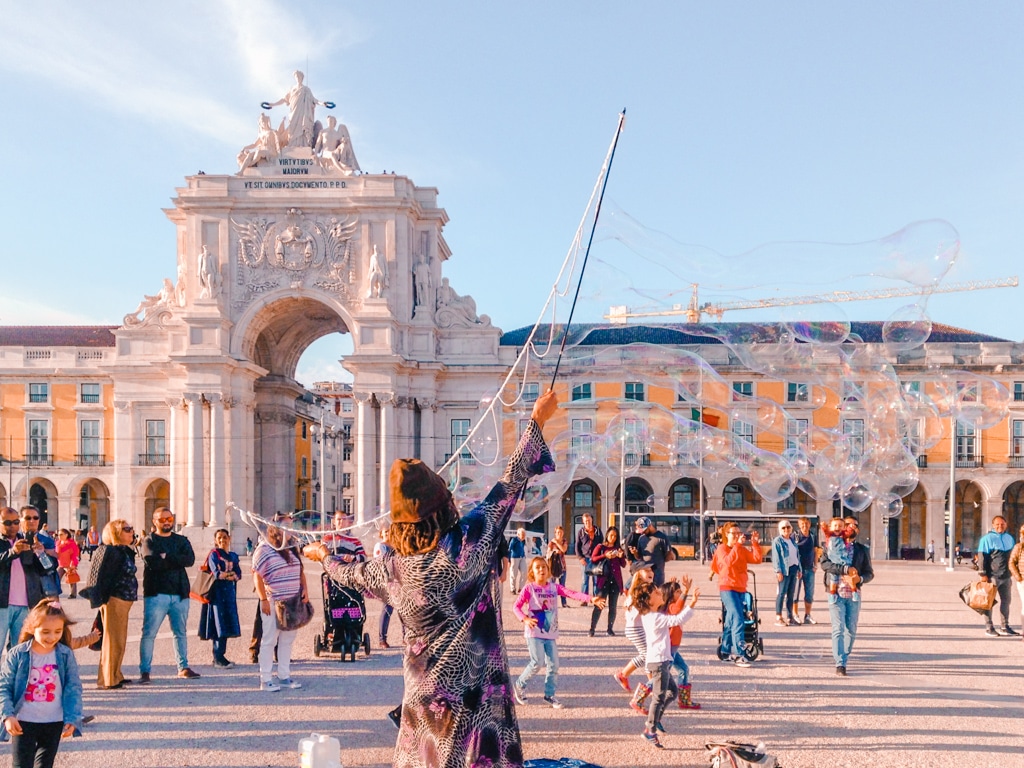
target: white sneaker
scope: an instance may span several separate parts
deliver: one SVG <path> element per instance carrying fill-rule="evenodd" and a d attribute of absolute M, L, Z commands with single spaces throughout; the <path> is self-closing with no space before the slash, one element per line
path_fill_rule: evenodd
<path fill-rule="evenodd" d="M 302 687 L 301 683 L 290 678 L 287 679 L 279 680 L 279 685 L 281 688 L 298 689 Z"/>
<path fill-rule="evenodd" d="M 281 686 L 273 681 L 269 681 L 261 682 L 260 690 L 267 692 L 277 692 L 281 690 Z"/>
<path fill-rule="evenodd" d="M 517 703 L 524 706 L 527 702 L 527 698 L 524 690 L 516 682 L 513 687 L 514 697 Z"/>
<path fill-rule="evenodd" d="M 552 708 L 557 709 L 563 709 L 563 704 L 553 696 L 545 696 L 544 701 L 549 704 Z"/>

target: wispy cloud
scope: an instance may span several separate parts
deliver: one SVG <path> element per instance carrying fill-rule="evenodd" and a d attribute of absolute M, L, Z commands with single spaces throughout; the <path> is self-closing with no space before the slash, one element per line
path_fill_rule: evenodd
<path fill-rule="evenodd" d="M 288 6 L 274 0 L 220 0 L 216 2 L 189 2 L 161 5 L 120 2 L 97 5 L 72 2 L 6 3 L 4 24 L 0 28 L 0 69 L 45 82 L 47 90 L 74 92 L 91 103 L 101 105 L 117 117 L 157 123 L 235 145 L 250 136 L 260 100 L 279 98 L 291 84 L 291 71 L 309 62 L 324 61 L 340 47 L 351 45 L 361 37 L 359 25 L 334 8 L 327 25 L 298 5 Z"/>

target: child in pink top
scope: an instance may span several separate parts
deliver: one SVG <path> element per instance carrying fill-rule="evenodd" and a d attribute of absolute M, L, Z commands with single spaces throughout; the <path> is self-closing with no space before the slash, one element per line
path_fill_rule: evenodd
<path fill-rule="evenodd" d="M 514 686 L 514 697 L 519 704 L 526 704 L 525 686 L 544 660 L 546 667 L 544 701 L 557 710 L 564 706 L 555 698 L 558 664 L 556 643 L 557 635 L 557 614 L 560 598 L 567 597 L 585 603 L 591 602 L 604 610 L 605 600 L 601 597 L 592 597 L 588 594 L 571 590 L 556 582 L 551 581 L 548 563 L 543 557 L 533 557 L 528 572 L 528 582 L 521 592 L 513 607 L 514 614 L 526 625 L 524 633 L 530 654 L 530 661 Z"/>

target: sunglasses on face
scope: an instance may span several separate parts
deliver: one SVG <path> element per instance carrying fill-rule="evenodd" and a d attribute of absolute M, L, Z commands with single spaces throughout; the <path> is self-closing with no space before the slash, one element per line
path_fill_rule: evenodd
<path fill-rule="evenodd" d="M 19 524 L 19 520 L 4 520 L 3 522 L 2 520 L 2 525 L 7 526 L 14 526 Z"/>
<path fill-rule="evenodd" d="M 122 527 L 122 532 L 127 532 L 131 533 L 134 530 L 132 526 L 127 525 Z"/>
<path fill-rule="evenodd" d="M 41 518 L 37 516 L 26 516 L 21 519 L 28 521 L 33 521 L 33 520 L 37 521 Z"/>

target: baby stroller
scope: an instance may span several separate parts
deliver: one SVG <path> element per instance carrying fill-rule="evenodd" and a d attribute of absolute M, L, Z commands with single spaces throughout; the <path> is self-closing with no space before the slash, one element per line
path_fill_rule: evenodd
<path fill-rule="evenodd" d="M 752 571 L 749 575 L 753 588 L 753 592 L 745 592 L 743 596 L 744 630 L 744 649 L 747 659 L 754 660 L 763 653 L 763 642 L 759 634 L 760 621 L 757 608 L 756 589 L 756 578 Z M 719 659 L 724 660 L 726 656 L 722 649 L 724 638 L 725 606 L 723 605 L 720 620 L 723 630 L 718 644 L 717 653 Z"/>
<path fill-rule="evenodd" d="M 362 646 L 365 656 L 370 656 L 370 635 L 363 632 L 364 623 L 366 616 L 365 603 L 361 594 L 357 590 L 337 585 L 323 572 L 322 578 L 323 608 L 324 623 L 321 634 L 315 635 L 313 653 L 318 658 L 322 653 L 341 653 L 341 661 L 345 661 L 347 656 L 354 662 L 357 649 Z"/>

